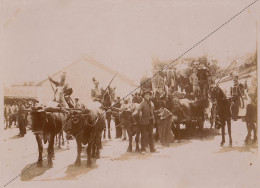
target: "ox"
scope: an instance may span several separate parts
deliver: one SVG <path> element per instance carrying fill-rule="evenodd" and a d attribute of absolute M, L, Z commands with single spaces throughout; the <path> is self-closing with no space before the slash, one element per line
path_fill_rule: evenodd
<path fill-rule="evenodd" d="M 124 111 L 121 112 L 119 116 L 120 124 L 122 124 L 126 129 L 128 134 L 129 140 L 129 145 L 127 151 L 128 152 L 132 152 L 132 144 L 133 136 L 136 135 L 135 137 L 136 145 L 136 151 L 139 152 L 140 150 L 139 144 L 140 132 L 141 131 L 139 122 L 139 116 L 137 112 L 138 111 L 133 112 L 124 110 Z"/>
<path fill-rule="evenodd" d="M 79 112 L 77 111 L 71 111 L 69 115 L 68 114 L 67 122 L 68 122 L 65 127 L 64 130 L 67 134 L 72 136 L 76 138 L 77 148 L 77 157 L 75 163 L 76 167 L 81 165 L 81 160 L 82 144 L 87 145 L 88 143 L 87 152 L 87 167 L 91 167 L 91 158 L 93 157 L 97 159 L 100 158 L 101 139 L 102 135 L 102 131 L 104 130 L 105 126 L 105 116 L 98 110 L 93 110 L 85 109 Z"/>
<path fill-rule="evenodd" d="M 42 139 L 45 145 L 48 141 L 48 150 L 47 148 L 48 156 L 47 154 L 48 162 L 48 167 L 52 167 L 53 165 L 52 159 L 54 155 L 54 139 L 57 134 L 61 132 L 66 121 L 66 116 L 64 113 L 58 112 L 47 112 L 48 110 L 42 108 L 44 107 L 36 107 L 31 110 L 30 114 L 32 130 L 34 132 L 38 146 L 39 154 L 37 165 L 37 166 L 42 167 L 43 162 L 42 159 L 43 148 L 42 141 Z"/>

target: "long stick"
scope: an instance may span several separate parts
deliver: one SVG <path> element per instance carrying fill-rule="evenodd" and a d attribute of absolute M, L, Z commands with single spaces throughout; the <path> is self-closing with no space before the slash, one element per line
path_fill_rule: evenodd
<path fill-rule="evenodd" d="M 53 91 L 54 93 L 54 89 L 52 84 L 50 80 L 49 81 Z M 49 78 L 49 75 L 48 76 Z"/>
<path fill-rule="evenodd" d="M 108 88 L 116 76 L 117 75 L 116 73 L 109 83 L 107 87 L 104 91 L 105 92 Z"/>

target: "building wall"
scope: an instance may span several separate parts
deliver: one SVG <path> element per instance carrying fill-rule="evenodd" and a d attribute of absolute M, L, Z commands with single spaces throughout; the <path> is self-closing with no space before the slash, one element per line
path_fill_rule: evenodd
<path fill-rule="evenodd" d="M 61 76 L 62 72 L 67 72 L 67 76 L 66 80 L 73 89 L 72 99 L 78 97 L 82 103 L 87 105 L 91 100 L 91 90 L 94 86 L 92 80 L 94 76 L 99 82 L 100 87 L 105 88 L 113 77 L 114 75 L 106 70 L 102 69 L 91 63 L 90 63 L 83 59 L 82 59 L 74 63 L 70 66 L 64 69 L 58 74 L 53 77 L 54 80 L 59 81 Z M 49 80 L 45 80 L 41 85 L 38 91 L 39 100 L 45 104 L 49 101 L 53 99 L 53 92 Z M 134 87 L 117 77 L 116 76 L 111 85 L 111 87 L 116 87 L 116 92 L 117 96 L 123 97 L 127 94 L 134 89 Z"/>
<path fill-rule="evenodd" d="M 36 86 L 30 86 L 16 85 L 13 85 L 9 86 L 5 86 L 4 89 L 4 96 L 13 97 L 29 97 L 36 98 L 38 95 L 38 87 Z"/>

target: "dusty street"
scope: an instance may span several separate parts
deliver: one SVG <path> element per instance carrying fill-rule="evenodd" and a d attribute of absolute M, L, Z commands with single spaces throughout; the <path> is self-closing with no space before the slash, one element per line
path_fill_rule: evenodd
<path fill-rule="evenodd" d="M 114 139 L 114 128 L 113 130 L 112 140 L 103 140 L 103 148 L 101 151 L 101 159 L 95 161 L 92 168 L 86 168 L 86 161 L 85 148 L 82 154 L 82 162 L 81 167 L 75 167 L 74 162 L 76 158 L 76 144 L 74 140 L 70 141 L 70 149 L 66 150 L 66 144 L 62 148 L 55 151 L 54 167 L 49 170 L 46 166 L 46 160 L 44 160 L 44 166 L 41 168 L 35 166 L 29 167 L 37 161 L 38 153 L 37 144 L 34 135 L 29 131 L 23 138 L 16 136 L 18 133 L 18 128 L 7 129 L 1 132 L 1 187 L 20 174 L 22 174 L 5 187 L 73 187 L 111 187 L 115 188 L 120 187 L 172 187 L 235 187 L 260 187 L 258 153 L 257 144 L 251 144 L 245 147 L 244 140 L 247 133 L 246 127 L 244 122 L 239 121 L 232 124 L 233 147 L 228 146 L 228 137 L 226 134 L 226 144 L 222 147 L 220 147 L 221 136 L 218 131 L 209 129 L 207 124 L 202 132 L 195 134 L 192 138 L 183 140 L 181 143 L 172 143 L 170 147 L 162 147 L 158 141 L 156 144 L 156 148 L 160 153 L 150 153 L 148 152 L 144 155 L 135 152 L 129 153 L 126 152 L 128 141 L 123 141 L 120 139 Z M 44 153 L 46 154 L 46 145 L 44 145 Z M 21 172 L 28 169 L 25 173 Z"/>

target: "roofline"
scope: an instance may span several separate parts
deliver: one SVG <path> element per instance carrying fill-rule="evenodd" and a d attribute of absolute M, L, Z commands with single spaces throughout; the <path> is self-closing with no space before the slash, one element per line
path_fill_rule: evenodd
<path fill-rule="evenodd" d="M 86 60 L 90 63 L 100 68 L 101 69 L 106 71 L 112 74 L 116 74 L 117 76 L 117 77 L 126 82 L 132 86 L 134 87 L 138 87 L 134 82 L 134 81 L 129 79 L 129 78 L 122 74 L 110 68 L 103 64 L 98 62 L 91 57 L 87 55 L 85 55 L 84 58 Z"/>
<path fill-rule="evenodd" d="M 83 59 L 83 60 L 87 61 L 92 64 L 96 66 L 101 69 L 113 74 L 117 74 L 117 78 L 118 77 L 122 80 L 126 82 L 130 85 L 134 87 L 139 87 L 133 82 L 135 81 L 131 80 L 122 74 L 110 68 L 103 64 L 98 62 L 88 55 L 86 54 L 85 53 L 82 57 L 70 64 L 66 66 L 52 75 L 50 76 L 52 77 L 56 76 L 56 75 L 61 73 L 66 69 L 72 66 L 78 62 Z M 48 80 L 48 77 L 37 84 L 34 86 L 41 86 L 41 84 Z"/>
<path fill-rule="evenodd" d="M 71 66 L 75 64 L 83 58 L 79 58 L 79 59 L 64 67 L 63 68 L 52 75 L 49 77 L 53 77 L 57 75 L 58 74 L 62 73 L 63 71 L 64 70 Z M 35 85 L 39 86 L 44 82 L 48 80 L 48 76 L 47 78 L 43 80 L 37 84 Z"/>

